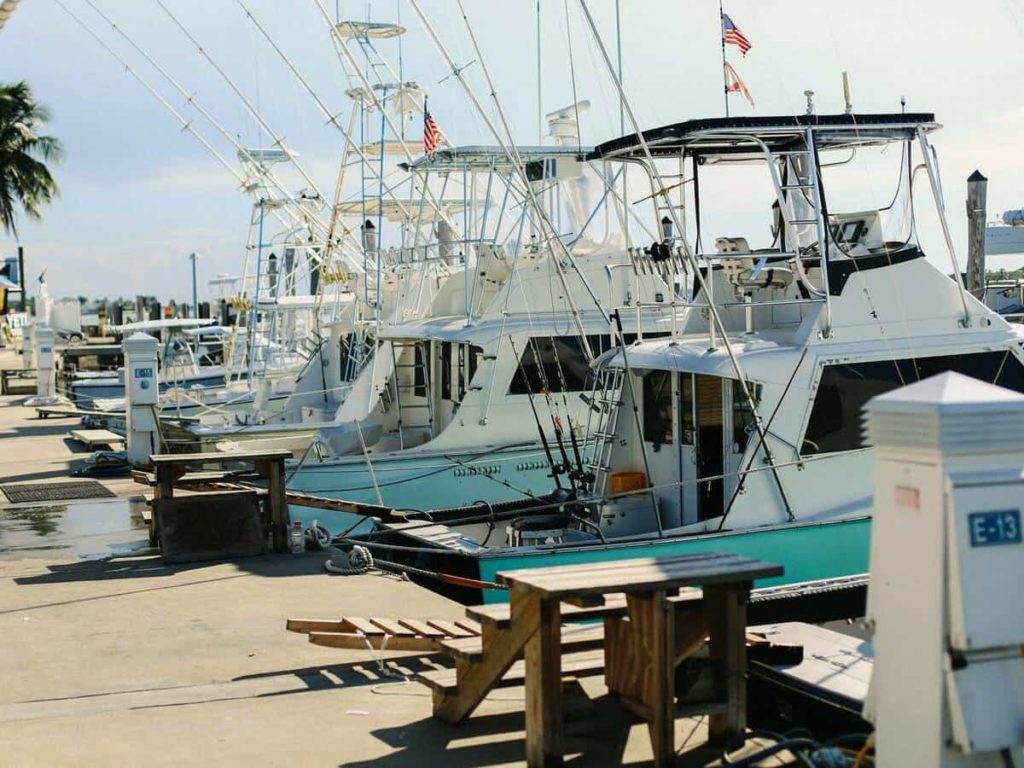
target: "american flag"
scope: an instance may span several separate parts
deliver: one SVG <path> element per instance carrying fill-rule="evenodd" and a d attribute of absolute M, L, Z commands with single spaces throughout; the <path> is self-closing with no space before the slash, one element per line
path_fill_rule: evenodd
<path fill-rule="evenodd" d="M 722 31 L 724 43 L 736 45 L 740 50 L 743 57 L 749 51 L 752 45 L 730 18 L 728 14 L 722 13 Z"/>
<path fill-rule="evenodd" d="M 440 143 L 441 139 L 441 133 L 435 121 L 424 103 L 424 132 L 423 137 L 424 151 L 427 156 L 432 159 L 436 150 Z"/>
<path fill-rule="evenodd" d="M 754 102 L 748 89 L 733 67 L 729 63 L 725 63 L 726 87 L 726 92 L 738 92 L 742 94 L 753 107 Z"/>

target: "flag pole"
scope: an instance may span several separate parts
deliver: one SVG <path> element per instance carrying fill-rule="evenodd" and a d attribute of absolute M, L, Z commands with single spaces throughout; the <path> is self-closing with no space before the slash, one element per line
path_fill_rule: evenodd
<path fill-rule="evenodd" d="M 726 65 L 726 56 L 724 32 L 725 32 L 724 21 L 724 17 L 723 0 L 719 0 L 720 20 L 720 33 L 722 64 L 723 91 L 725 106 L 725 116 L 729 118 L 729 95 L 727 74 Z"/>

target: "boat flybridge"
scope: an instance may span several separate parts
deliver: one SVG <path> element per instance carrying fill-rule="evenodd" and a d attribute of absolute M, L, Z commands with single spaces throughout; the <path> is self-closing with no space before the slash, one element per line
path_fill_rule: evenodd
<path fill-rule="evenodd" d="M 941 184 L 928 136 L 939 127 L 931 114 L 810 115 L 692 120 L 605 142 L 588 155 L 591 162 L 627 163 L 640 168 L 649 184 L 650 215 L 673 223 L 675 233 L 648 249 L 684 266 L 676 299 L 687 308 L 671 336 L 617 345 L 594 361 L 596 388 L 588 398 L 590 457 L 583 466 L 587 485 L 571 503 L 558 496 L 482 511 L 479 506 L 405 514 L 405 521 L 382 521 L 361 543 L 387 548 L 388 558 L 401 561 L 403 546 L 415 551 L 416 567 L 493 583 L 495 572 L 520 567 L 701 551 L 734 552 L 783 563 L 787 583 L 866 572 L 872 498 L 871 453 L 861 430 L 861 409 L 872 396 L 949 370 L 1024 392 L 1021 332 L 965 291 L 943 211 Z M 916 218 L 936 213 L 950 261 L 941 268 L 927 258 L 918 241 Z M 857 193 L 881 175 L 856 168 L 880 158 L 891 165 L 881 205 L 864 206 Z M 741 211 L 747 197 L 764 206 L 763 229 L 742 230 Z M 727 183 L 717 201 L 711 194 L 718 173 L 743 184 Z M 459 599 L 480 600 L 480 591 L 450 590 Z M 915 208 L 915 196 L 933 200 Z M 770 242 L 756 248 L 758 235 Z"/>

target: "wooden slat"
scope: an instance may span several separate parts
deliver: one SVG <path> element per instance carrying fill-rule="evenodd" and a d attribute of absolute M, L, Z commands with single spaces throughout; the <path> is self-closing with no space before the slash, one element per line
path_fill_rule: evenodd
<path fill-rule="evenodd" d="M 426 622 L 437 629 L 442 631 L 448 636 L 454 638 L 458 638 L 475 637 L 474 633 L 456 625 L 455 623 L 450 621 L 437 619 L 431 619 Z"/>
<path fill-rule="evenodd" d="M 341 632 L 345 631 L 345 622 L 342 620 L 328 620 L 293 618 L 289 618 L 286 622 L 286 630 L 299 633 L 320 632 Z"/>
<path fill-rule="evenodd" d="M 453 622 L 463 629 L 476 635 L 481 634 L 482 628 L 479 622 L 468 619 L 457 619 Z"/>
<path fill-rule="evenodd" d="M 402 618 L 397 620 L 399 624 L 405 627 L 419 635 L 431 638 L 442 639 L 445 637 L 445 633 L 429 625 L 426 622 L 414 619 L 406 619 Z"/>
<path fill-rule="evenodd" d="M 369 636 L 352 633 L 330 632 L 309 632 L 308 637 L 310 643 L 335 648 L 367 650 L 367 644 L 375 650 L 424 652 L 431 653 L 437 650 L 437 641 L 426 638 L 416 637 L 397 637 L 385 634 Z"/>
<path fill-rule="evenodd" d="M 395 636 L 404 636 L 411 637 L 416 634 L 396 621 L 386 618 L 372 617 L 368 620 L 376 626 Z"/>
<path fill-rule="evenodd" d="M 360 632 L 369 636 L 382 635 L 386 632 L 369 621 L 369 620 L 359 617 L 345 617 L 343 621 L 346 626 L 347 631 Z"/>

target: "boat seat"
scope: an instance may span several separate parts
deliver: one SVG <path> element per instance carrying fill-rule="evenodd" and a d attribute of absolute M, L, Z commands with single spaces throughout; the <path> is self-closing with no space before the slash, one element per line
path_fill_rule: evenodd
<path fill-rule="evenodd" d="M 722 258 L 720 263 L 727 278 L 732 285 L 745 288 L 784 288 L 793 283 L 794 275 L 789 269 L 764 265 L 754 274 L 756 266 L 746 259 L 736 259 Z"/>

